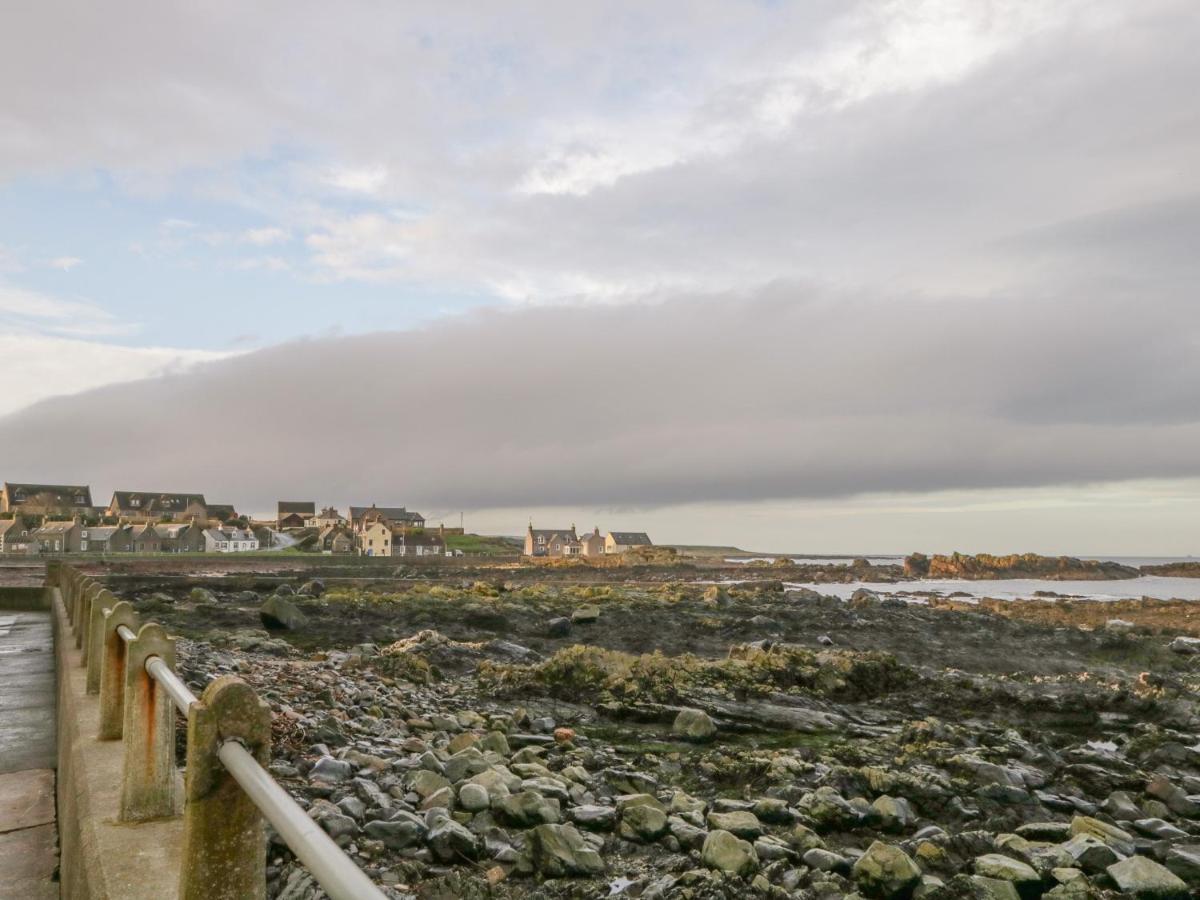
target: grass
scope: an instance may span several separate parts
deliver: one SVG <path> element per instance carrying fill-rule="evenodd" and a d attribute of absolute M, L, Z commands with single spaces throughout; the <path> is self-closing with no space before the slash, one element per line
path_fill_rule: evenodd
<path fill-rule="evenodd" d="M 519 553 L 521 548 L 510 538 L 472 534 L 447 535 L 445 541 L 448 549 L 459 550 L 465 554 L 480 555 L 511 555 Z"/>

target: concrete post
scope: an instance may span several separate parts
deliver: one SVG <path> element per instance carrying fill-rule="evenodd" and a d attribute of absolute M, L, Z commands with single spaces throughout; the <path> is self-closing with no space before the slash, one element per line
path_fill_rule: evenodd
<path fill-rule="evenodd" d="M 238 738 L 264 767 L 269 763 L 271 716 L 269 708 L 246 683 L 233 676 L 222 676 L 208 685 L 200 700 L 189 709 L 184 820 L 184 843 L 179 900 L 262 900 L 265 896 L 266 847 L 263 820 L 255 805 L 221 764 L 216 753 L 225 739 Z"/>
<path fill-rule="evenodd" d="M 175 706 L 167 692 L 145 669 L 147 658 L 157 656 L 174 672 L 176 663 L 175 642 L 158 623 L 146 623 L 138 632 L 136 638 L 127 645 L 123 734 L 124 742 L 124 765 L 119 820 L 129 822 L 172 816 L 175 811 Z"/>
<path fill-rule="evenodd" d="M 86 664 L 86 645 L 85 638 L 90 616 L 89 608 L 91 595 L 100 590 L 100 586 L 93 584 L 90 579 L 79 576 L 76 580 L 75 594 L 76 612 L 75 628 L 76 648 L 82 649 L 85 655 L 82 664 Z"/>
<path fill-rule="evenodd" d="M 100 717 L 98 735 L 99 740 L 115 740 L 121 738 L 124 718 L 124 703 L 126 679 L 126 643 L 116 629 L 122 624 L 134 631 L 138 628 L 138 617 L 131 604 L 126 601 L 120 601 L 104 612 L 98 646 L 100 669 Z"/>
<path fill-rule="evenodd" d="M 104 613 L 115 606 L 118 602 L 116 597 L 105 589 L 101 589 L 91 597 L 87 628 L 84 638 L 84 653 L 87 672 L 86 679 L 86 692 L 90 694 L 99 693 L 103 654 L 103 630 Z"/>

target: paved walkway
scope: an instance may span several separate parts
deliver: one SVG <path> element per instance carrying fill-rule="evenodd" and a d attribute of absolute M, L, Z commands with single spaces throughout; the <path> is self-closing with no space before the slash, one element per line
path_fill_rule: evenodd
<path fill-rule="evenodd" d="M 52 626 L 49 612 L 0 612 L 0 900 L 48 900 L 59 896 L 57 881 L 53 880 L 57 865 L 54 786 L 55 746 L 55 681 Z"/>

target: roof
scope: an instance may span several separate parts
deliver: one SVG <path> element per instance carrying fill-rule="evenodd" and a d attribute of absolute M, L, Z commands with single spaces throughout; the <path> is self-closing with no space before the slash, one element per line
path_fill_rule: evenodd
<path fill-rule="evenodd" d="M 4 482 L 4 489 L 11 503 L 23 503 L 43 494 L 48 494 L 52 496 L 56 504 L 66 506 L 85 506 L 90 507 L 92 503 L 89 486 L 83 485 L 58 485 L 15 483 Z M 76 497 L 81 496 L 81 502 L 76 502 Z"/>
<path fill-rule="evenodd" d="M 403 522 L 424 521 L 424 517 L 418 513 L 409 511 L 404 507 L 381 507 L 377 506 L 365 507 L 350 506 L 350 519 L 359 519 L 368 513 L 374 513 L 391 521 Z"/>
<path fill-rule="evenodd" d="M 547 541 L 549 541 L 556 536 L 560 536 L 568 540 L 578 541 L 574 526 L 570 528 L 554 529 L 534 529 L 530 528 L 529 531 L 535 538 L 542 537 Z"/>
<path fill-rule="evenodd" d="M 292 514 L 309 515 L 316 515 L 315 502 L 311 501 L 279 501 L 277 505 L 278 516 L 281 517 Z"/>
<path fill-rule="evenodd" d="M 231 515 L 235 515 L 236 511 L 233 504 L 208 504 L 207 508 L 210 515 L 215 515 L 223 513 L 228 513 Z"/>
<path fill-rule="evenodd" d="M 609 534 L 615 543 L 621 545 L 652 545 L 651 541 L 646 533 L 636 532 L 610 532 Z"/>
<path fill-rule="evenodd" d="M 420 534 L 406 533 L 402 530 L 396 530 L 393 535 L 397 541 L 406 545 L 420 545 L 424 546 L 437 545 L 444 545 L 444 541 L 441 536 L 434 532 L 427 532 Z"/>
<path fill-rule="evenodd" d="M 256 539 L 254 533 L 245 529 L 225 529 L 209 528 L 204 533 L 206 537 L 214 541 L 243 541 Z"/>
<path fill-rule="evenodd" d="M 73 521 L 48 521 L 38 528 L 36 533 L 62 533 L 70 530 L 78 524 Z"/>
<path fill-rule="evenodd" d="M 0 536 L 11 530 L 21 530 L 24 526 L 24 520 L 17 518 L 11 519 L 0 519 Z"/>
<path fill-rule="evenodd" d="M 193 505 L 206 506 L 203 494 L 137 491 L 114 491 L 111 504 L 122 510 L 135 510 L 141 512 L 175 512 L 182 511 Z"/>
<path fill-rule="evenodd" d="M 160 537 L 171 539 L 176 539 L 191 526 L 187 524 L 159 524 L 154 526 L 154 533 Z"/>
<path fill-rule="evenodd" d="M 92 541 L 110 539 L 115 533 L 127 530 L 129 526 L 119 525 L 117 526 L 93 526 L 88 528 L 88 539 Z"/>

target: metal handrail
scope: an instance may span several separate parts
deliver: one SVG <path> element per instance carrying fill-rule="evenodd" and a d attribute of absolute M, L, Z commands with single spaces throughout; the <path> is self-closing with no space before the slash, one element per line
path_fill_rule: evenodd
<path fill-rule="evenodd" d="M 258 762 L 240 741 L 230 738 L 219 744 L 217 755 L 223 765 L 296 856 L 333 900 L 385 900 L 385 895 L 327 834 L 295 801 Z M 200 701 L 160 656 L 152 655 L 145 659 L 144 669 L 165 690 L 180 713 L 186 716 L 190 707 Z M 126 645 L 136 639 L 136 634 L 125 625 L 117 625 L 116 632 Z"/>
<path fill-rule="evenodd" d="M 307 868 L 333 900 L 359 900 L 363 898 L 384 898 L 384 894 L 324 831 L 278 784 L 241 743 L 229 738 L 218 747 L 218 756 L 225 767 L 272 825 L 297 857 Z"/>

